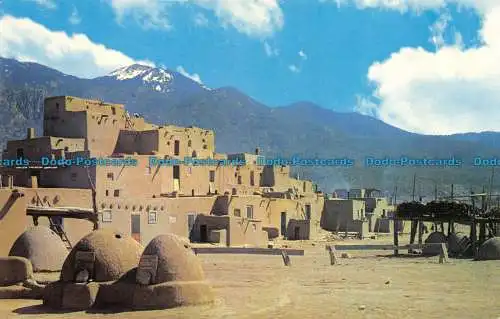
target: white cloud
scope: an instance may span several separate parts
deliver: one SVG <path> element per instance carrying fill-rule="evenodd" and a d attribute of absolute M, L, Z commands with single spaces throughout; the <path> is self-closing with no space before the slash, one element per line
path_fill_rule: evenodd
<path fill-rule="evenodd" d="M 403 12 L 410 10 L 420 11 L 425 10 L 441 9 L 450 4 L 455 4 L 461 6 L 477 9 L 480 13 L 486 13 L 488 12 L 500 4 L 500 0 L 319 0 L 320 2 L 325 3 L 329 2 L 334 3 L 338 6 L 353 4 L 361 9 L 372 8 L 382 8 L 396 10 Z"/>
<path fill-rule="evenodd" d="M 131 15 L 145 27 L 169 29 L 171 26 L 167 15 L 169 7 L 176 4 L 195 5 L 212 11 L 224 27 L 230 25 L 242 33 L 252 36 L 264 37 L 273 34 L 275 30 L 281 29 L 284 22 L 283 13 L 279 5 L 278 0 L 172 0 L 168 1 L 156 0 L 108 0 L 115 11 L 120 22 L 127 15 Z"/>
<path fill-rule="evenodd" d="M 459 45 L 444 45 L 433 52 L 418 48 L 405 47 L 394 53 L 384 61 L 373 63 L 368 72 L 368 79 L 377 87 L 369 99 L 361 99 L 358 104 L 358 110 L 365 113 L 373 113 L 382 120 L 390 124 L 410 131 L 434 134 L 448 134 L 467 131 L 499 131 L 500 114 L 500 5 L 498 1 L 491 0 L 488 4 L 497 3 L 497 8 L 490 7 L 484 14 L 484 19 L 480 34 L 483 43 L 478 47 L 463 49 L 461 45 L 460 35 L 455 37 L 460 41 Z"/>
<path fill-rule="evenodd" d="M 166 7 L 167 3 L 160 0 L 108 0 L 116 14 L 118 22 L 122 23 L 126 18 L 130 16 L 145 29 L 170 29 L 171 26 L 168 20 Z"/>
<path fill-rule="evenodd" d="M 299 67 L 293 64 L 292 64 L 288 66 L 289 70 L 294 73 L 300 73 L 300 71 Z"/>
<path fill-rule="evenodd" d="M 183 66 L 178 66 L 176 69 L 177 72 L 190 79 L 200 84 L 203 84 L 201 80 L 200 75 L 196 73 L 191 74 L 186 71 Z"/>
<path fill-rule="evenodd" d="M 76 25 L 81 23 L 81 17 L 80 17 L 78 12 L 76 8 L 77 7 L 74 7 L 72 12 L 68 20 L 71 24 Z"/>
<path fill-rule="evenodd" d="M 306 54 L 303 50 L 300 50 L 298 53 L 298 54 L 303 60 L 307 60 L 308 56 Z"/>
<path fill-rule="evenodd" d="M 442 13 L 435 23 L 430 26 L 429 29 L 431 33 L 431 36 L 429 40 L 431 43 L 435 45 L 436 49 L 440 48 L 445 45 L 445 43 L 444 34 L 449 24 L 452 20 L 452 19 L 451 15 L 448 12 Z"/>
<path fill-rule="evenodd" d="M 0 29 L 2 33 L 0 40 L 0 56 L 26 61 L 35 62 L 57 69 L 65 73 L 81 77 L 89 78 L 106 74 L 115 69 L 135 63 L 153 65 L 147 61 L 137 61 L 121 52 L 108 48 L 101 44 L 94 43 L 84 34 L 77 34 L 69 35 L 65 32 L 49 30 L 44 26 L 26 18 L 18 18 L 6 15 L 0 18 Z"/>
<path fill-rule="evenodd" d="M 50 0 L 27 0 L 33 2 L 34 2 L 38 5 L 47 9 L 53 9 L 57 8 L 57 6 L 54 1 Z"/>
<path fill-rule="evenodd" d="M 204 14 L 200 13 L 197 13 L 193 18 L 195 25 L 200 26 L 207 26 L 209 22 L 207 18 Z"/>
<path fill-rule="evenodd" d="M 273 48 L 266 40 L 264 43 L 264 50 L 267 56 L 271 57 L 274 56 L 278 56 L 279 54 L 279 50 L 277 48 Z"/>

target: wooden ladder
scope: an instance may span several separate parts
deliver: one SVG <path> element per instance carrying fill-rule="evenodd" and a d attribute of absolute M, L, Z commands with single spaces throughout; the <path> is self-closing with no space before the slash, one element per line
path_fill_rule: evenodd
<path fill-rule="evenodd" d="M 53 222 L 52 218 L 49 217 L 50 227 L 56 234 L 58 234 L 68 250 L 72 250 L 72 246 L 64 230 L 61 225 Z"/>

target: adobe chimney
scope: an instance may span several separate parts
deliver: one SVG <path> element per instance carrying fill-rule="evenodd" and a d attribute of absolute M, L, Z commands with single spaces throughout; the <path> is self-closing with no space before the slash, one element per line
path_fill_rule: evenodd
<path fill-rule="evenodd" d="M 31 139 L 35 138 L 35 129 L 30 127 L 30 128 L 27 129 L 27 139 Z"/>

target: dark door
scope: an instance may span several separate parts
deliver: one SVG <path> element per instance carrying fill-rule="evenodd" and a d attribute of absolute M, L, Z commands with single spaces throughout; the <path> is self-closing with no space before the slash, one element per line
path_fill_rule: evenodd
<path fill-rule="evenodd" d="M 208 242 L 208 232 L 207 225 L 200 225 L 200 242 Z"/>
<path fill-rule="evenodd" d="M 296 226 L 294 229 L 294 239 L 298 240 L 301 239 L 300 236 L 300 227 Z"/>
<path fill-rule="evenodd" d="M 180 142 L 179 140 L 175 140 L 174 143 L 174 155 L 179 155 L 180 153 Z"/>
<path fill-rule="evenodd" d="M 140 226 L 140 215 L 131 215 L 131 235 L 136 241 L 140 242 L 140 231 L 141 233 Z"/>
<path fill-rule="evenodd" d="M 192 232 L 195 224 L 196 214 L 188 214 L 188 235 L 191 240 L 192 237 Z"/>
<path fill-rule="evenodd" d="M 285 236 L 286 234 L 286 228 L 287 216 L 286 212 L 281 212 L 281 235 Z"/>

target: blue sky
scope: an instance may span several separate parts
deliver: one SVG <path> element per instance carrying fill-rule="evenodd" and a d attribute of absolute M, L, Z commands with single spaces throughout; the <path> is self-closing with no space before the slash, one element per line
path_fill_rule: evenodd
<path fill-rule="evenodd" d="M 491 6 L 456 6 L 471 0 L 428 0 L 429 6 L 411 5 L 418 2 L 410 0 L 399 0 L 400 6 L 390 6 L 386 0 L 379 0 L 377 5 L 362 4 L 364 0 L 291 0 L 278 2 L 274 0 L 247 0 L 255 6 L 225 5 L 223 0 L 189 0 L 179 5 L 179 0 L 111 0 L 67 1 L 39 0 L 3 0 L 2 14 L 12 18 L 8 24 L 10 31 L 29 30 L 30 24 L 20 28 L 20 18 L 28 18 L 31 24 L 48 30 L 47 37 L 56 43 L 55 31 L 63 31 L 70 38 L 75 34 L 85 35 L 93 45 L 102 45 L 123 55 L 115 61 L 145 60 L 174 70 L 180 66 L 191 74 L 197 74 L 207 87 L 233 86 L 270 106 L 286 105 L 298 101 L 310 101 L 336 111 L 358 111 L 375 116 L 391 124 L 408 130 L 427 133 L 452 133 L 460 131 L 495 130 L 495 124 L 486 124 L 480 119 L 456 121 L 444 119 L 454 111 L 463 109 L 462 115 L 477 105 L 449 105 L 438 112 L 432 102 L 421 98 L 434 82 L 447 88 L 456 81 L 473 80 L 477 82 L 464 84 L 467 88 L 476 87 L 478 79 L 473 75 L 461 73 L 461 67 L 452 62 L 448 71 L 457 76 L 450 79 L 440 73 L 436 74 L 436 66 L 442 65 L 448 51 L 455 50 L 457 54 L 468 58 L 469 68 L 474 68 L 471 50 L 491 46 L 480 35 L 487 16 L 500 6 L 499 1 L 491 0 Z M 95 53 L 83 54 L 77 49 L 66 50 L 63 43 L 59 49 L 67 54 L 74 54 L 83 62 L 80 69 L 56 56 L 45 46 L 33 48 L 29 38 L 20 46 L 13 37 L 2 44 L 8 48 L 0 49 L 0 55 L 40 62 L 70 74 L 87 77 L 106 74 L 116 66 L 107 59 L 95 57 Z M 412 54 L 416 56 L 415 61 L 426 65 L 403 76 L 400 82 L 408 83 L 407 87 L 398 87 L 397 57 L 407 57 L 406 63 L 412 64 Z M 442 125 L 433 131 L 423 127 L 430 119 L 416 120 L 418 113 L 434 110 L 431 121 Z M 455 104 L 453 90 L 457 89 L 463 92 L 463 88 L 452 86 L 439 103 Z M 490 96 L 488 103 L 497 102 L 497 96 Z M 478 108 L 492 109 L 492 105 L 486 103 Z M 491 82 L 481 92 L 490 93 Z M 493 115 L 499 120 L 500 112 Z M 408 90 L 408 96 L 400 96 Z M 476 89 L 470 94 L 479 94 Z M 424 63 L 430 55 L 429 63 Z"/>

